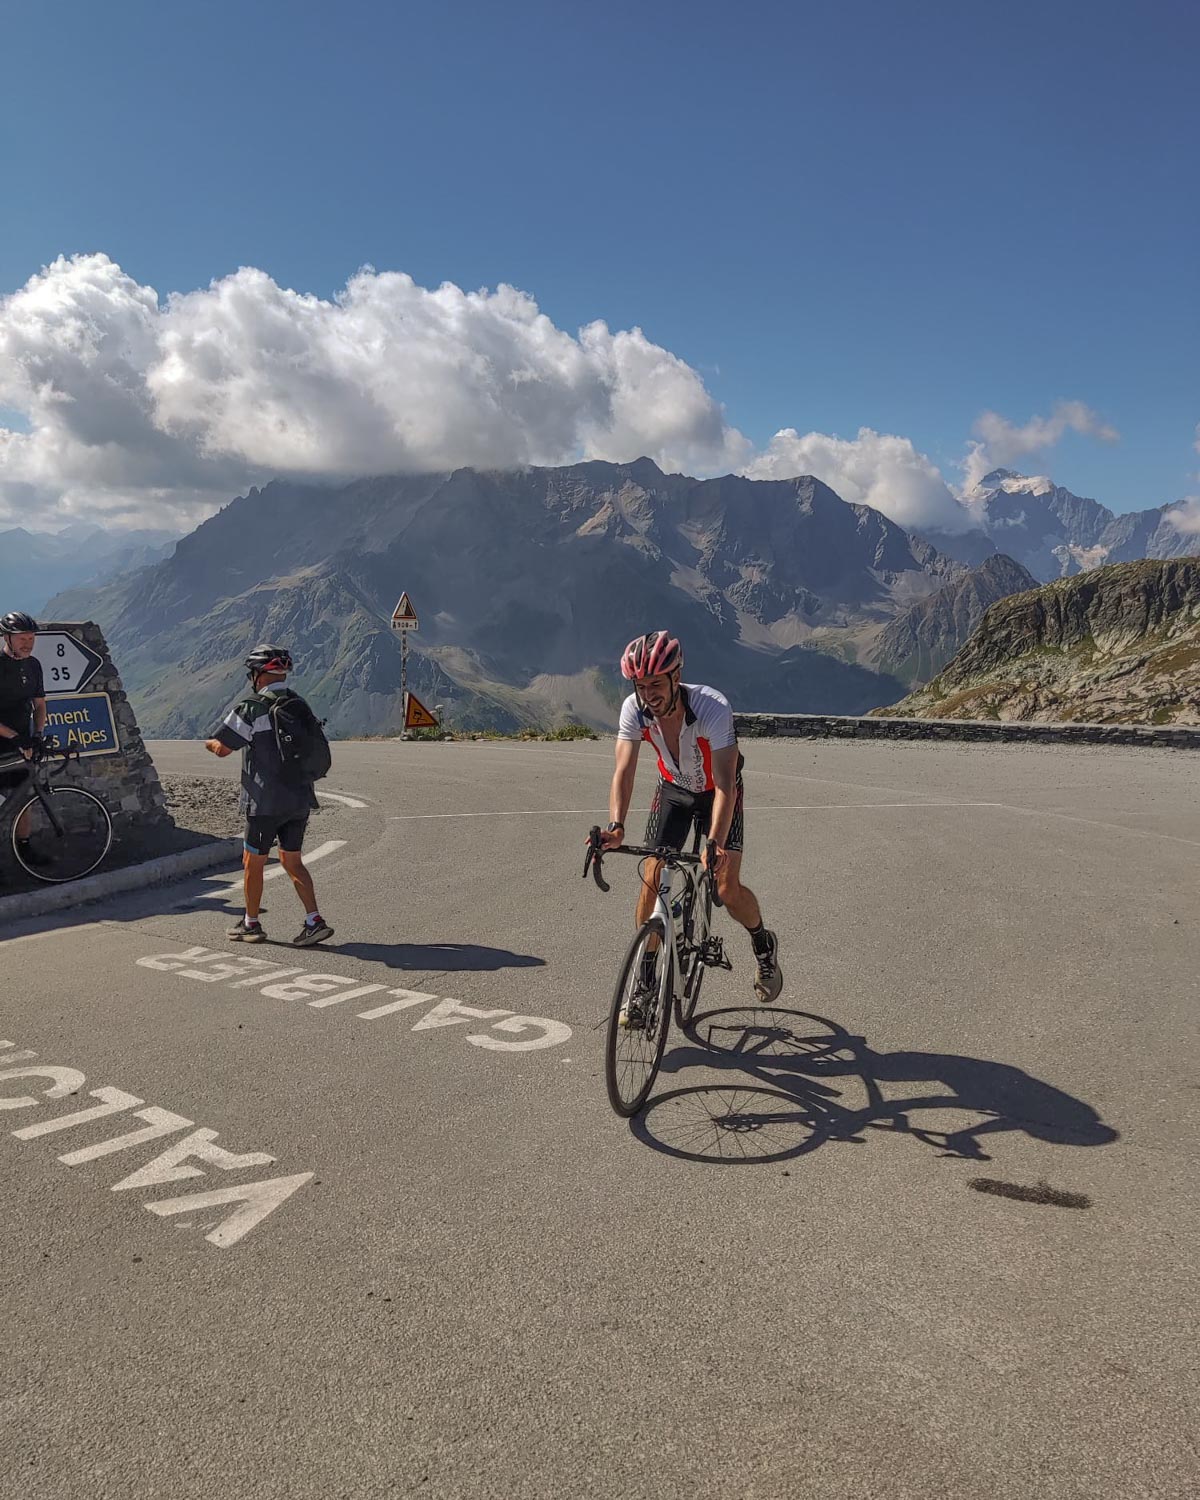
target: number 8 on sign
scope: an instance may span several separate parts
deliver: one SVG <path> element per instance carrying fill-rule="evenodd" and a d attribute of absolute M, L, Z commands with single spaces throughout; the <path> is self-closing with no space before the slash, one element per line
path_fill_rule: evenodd
<path fill-rule="evenodd" d="M 103 664 L 102 656 L 68 632 L 49 630 L 37 634 L 33 655 L 41 663 L 46 690 L 51 693 L 83 690 Z"/>

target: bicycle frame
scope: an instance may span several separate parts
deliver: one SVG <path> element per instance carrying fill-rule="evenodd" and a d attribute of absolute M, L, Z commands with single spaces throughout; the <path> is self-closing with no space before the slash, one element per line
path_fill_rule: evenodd
<path fill-rule="evenodd" d="M 666 947 L 674 954 L 673 977 L 673 1000 L 678 998 L 690 973 L 690 960 L 698 957 L 705 949 L 711 930 L 711 913 L 702 898 L 702 882 L 711 877 L 697 866 L 665 864 L 660 878 L 658 895 L 653 915 L 663 923 Z M 683 877 L 683 888 L 675 899 L 670 898 L 676 870 Z M 683 925 L 684 918 L 690 915 L 692 927 L 690 938 Z"/>
<path fill-rule="evenodd" d="M 0 796 L 0 814 L 23 793 L 31 789 L 42 807 L 57 836 L 63 836 L 64 829 L 55 812 L 51 799 L 46 796 L 44 784 L 49 771 L 39 775 L 41 767 L 52 752 L 48 752 L 40 759 L 24 761 L 22 778 L 17 781 Z M 69 752 L 56 752 L 62 756 L 64 770 L 72 757 Z M 14 766 L 14 770 L 23 768 Z"/>
<path fill-rule="evenodd" d="M 622 845 L 610 850 L 601 849 L 599 828 L 591 830 L 584 876 L 591 872 L 598 887 L 607 892 L 610 888 L 602 877 L 602 859 L 606 853 L 630 854 L 639 858 L 641 879 L 645 882 L 645 866 L 654 860 L 662 864 L 655 904 L 651 917 L 662 924 L 665 947 L 674 956 L 672 1001 L 676 1001 L 690 973 L 689 958 L 704 963 L 702 956 L 707 950 L 711 931 L 711 915 L 703 898 L 703 881 L 712 882 L 714 906 L 721 906 L 712 874 L 700 864 L 697 835 L 693 854 L 686 854 L 672 849 Z M 690 940 L 685 948 L 685 933 L 676 916 L 676 907 L 680 918 L 690 911 L 692 928 Z M 676 870 L 683 876 L 683 890 L 672 900 L 672 887 Z M 710 859 L 715 847 L 709 842 Z"/>

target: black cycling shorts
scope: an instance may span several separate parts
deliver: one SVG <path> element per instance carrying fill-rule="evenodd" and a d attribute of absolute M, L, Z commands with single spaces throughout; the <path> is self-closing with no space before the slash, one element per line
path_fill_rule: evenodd
<path fill-rule="evenodd" d="M 715 791 L 693 793 L 670 782 L 660 781 L 655 793 L 647 824 L 644 845 L 651 847 L 663 847 L 681 851 L 685 849 L 695 828 L 703 839 L 710 829 Z M 743 762 L 740 758 L 735 785 L 735 809 L 725 847 L 731 852 L 742 852 L 744 848 L 744 791 L 741 771 Z"/>
<path fill-rule="evenodd" d="M 247 819 L 243 848 L 248 852 L 262 856 L 268 855 L 277 839 L 281 851 L 295 853 L 301 851 L 308 820 L 306 815 L 298 817 L 292 816 L 282 819 L 272 816 L 254 816 Z"/>

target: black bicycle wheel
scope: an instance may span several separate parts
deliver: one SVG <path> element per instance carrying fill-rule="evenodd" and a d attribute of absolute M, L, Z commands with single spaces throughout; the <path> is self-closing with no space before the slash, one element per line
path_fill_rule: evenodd
<path fill-rule="evenodd" d="M 610 1013 L 606 1043 L 606 1083 L 612 1108 L 623 1117 L 633 1116 L 643 1107 L 652 1089 L 661 1061 L 669 1028 L 673 986 L 673 957 L 663 941 L 662 922 L 652 917 L 642 925 L 631 944 L 621 969 Z M 659 937 L 658 987 L 651 999 L 642 1005 L 642 1022 L 636 1028 L 622 1023 L 621 1012 L 634 999 L 645 953 L 652 936 Z"/>
<path fill-rule="evenodd" d="M 703 962 L 699 954 L 693 949 L 690 958 L 686 978 L 676 998 L 676 1017 L 681 1026 L 689 1025 L 695 1013 L 699 995 L 707 965 Z M 709 879 L 705 878 L 701 881 L 702 891 L 696 904 L 700 908 L 704 930 L 711 931 L 712 889 Z M 686 912 L 687 925 L 684 939 L 690 944 L 694 939 L 694 933 L 701 923 L 694 911 L 690 916 Z"/>
<path fill-rule="evenodd" d="M 46 789 L 43 793 L 53 811 L 53 819 L 39 797 L 33 796 L 17 815 L 12 826 L 12 846 L 17 863 L 30 875 L 43 882 L 60 883 L 80 879 L 96 868 L 108 853 L 112 838 L 111 818 L 103 803 L 91 793 L 77 787 L 59 786 Z"/>

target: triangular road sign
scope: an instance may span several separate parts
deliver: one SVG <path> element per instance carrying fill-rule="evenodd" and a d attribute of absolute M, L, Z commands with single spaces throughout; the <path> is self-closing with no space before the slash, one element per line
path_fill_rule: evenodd
<path fill-rule="evenodd" d="M 419 629 L 418 617 L 407 592 L 403 592 L 391 618 L 392 628 L 405 629 Z"/>
<path fill-rule="evenodd" d="M 410 691 L 407 696 L 404 724 L 405 729 L 426 728 L 438 728 L 438 720 Z"/>

